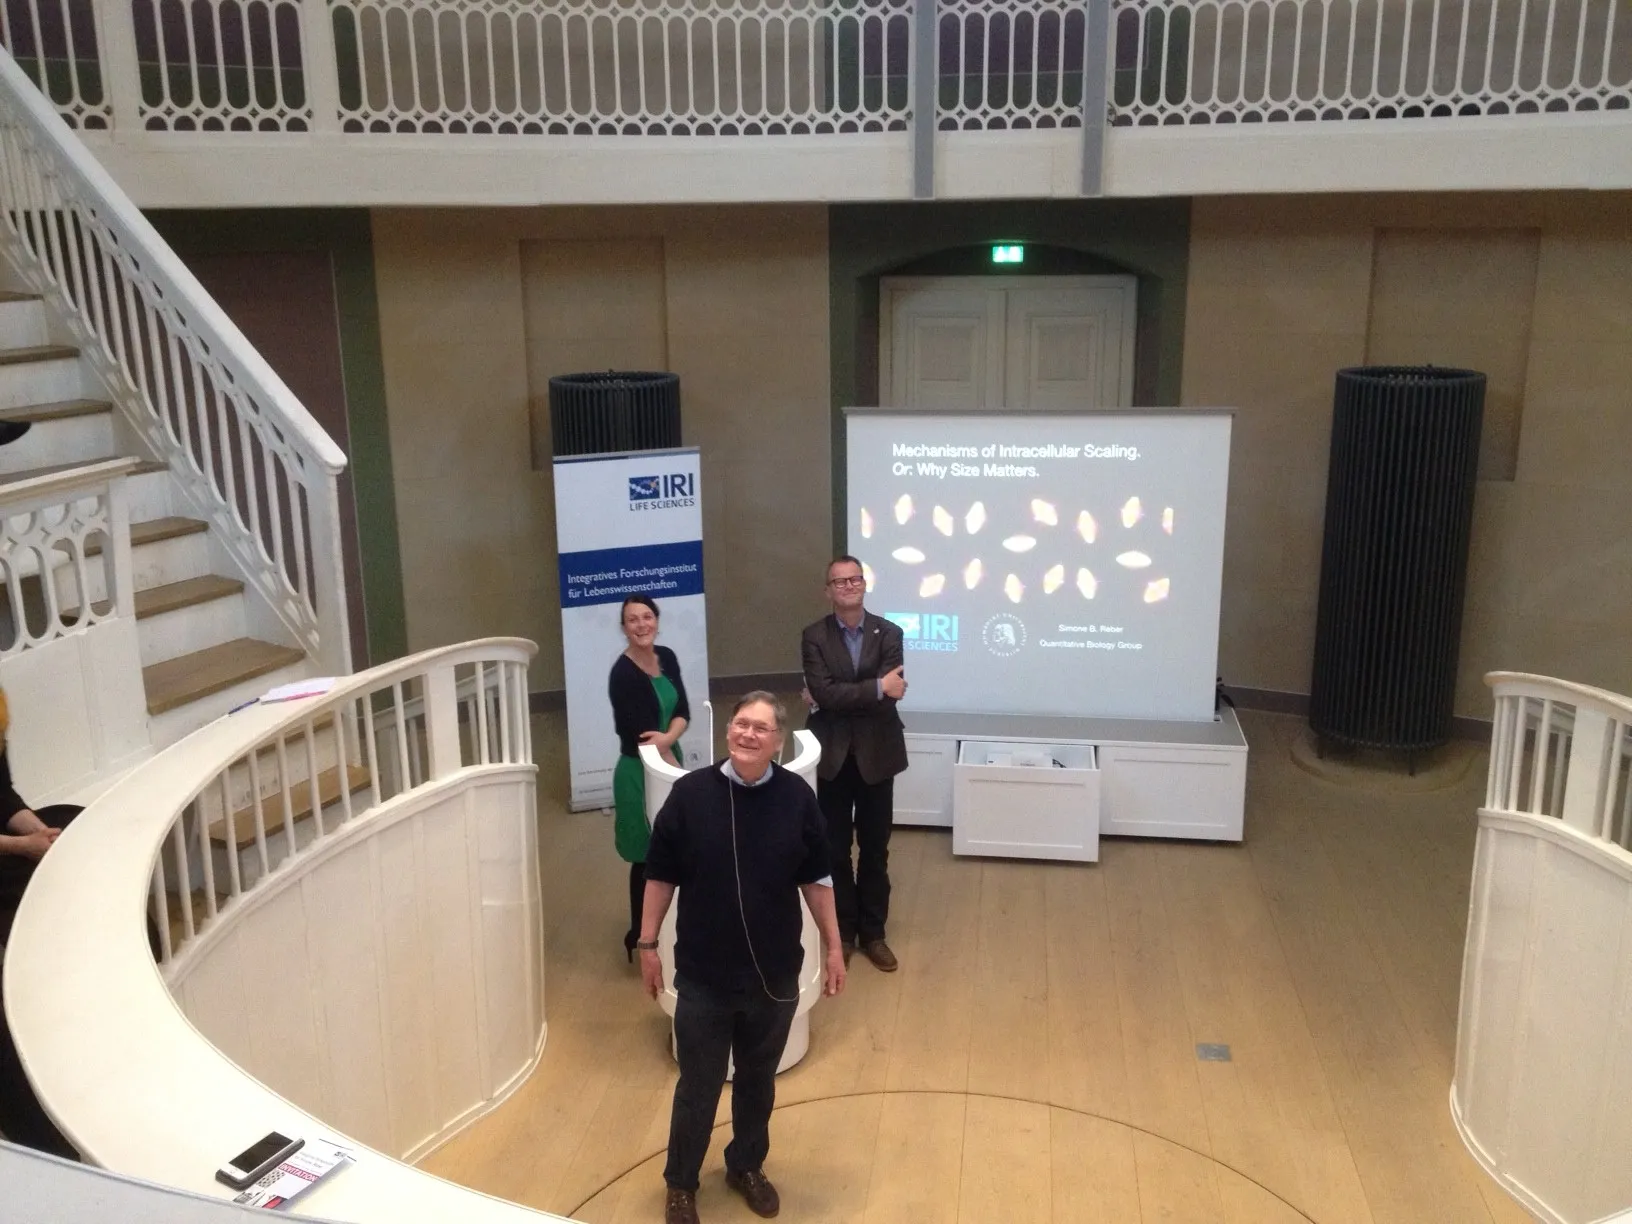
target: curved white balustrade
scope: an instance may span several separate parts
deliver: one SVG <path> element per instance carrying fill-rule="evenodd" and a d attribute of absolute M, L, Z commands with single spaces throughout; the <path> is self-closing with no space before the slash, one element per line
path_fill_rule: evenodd
<path fill-rule="evenodd" d="M 426 653 L 347 678 L 325 696 L 248 708 L 205 727 L 121 780 L 83 813 L 42 861 L 18 914 L 5 964 L 9 1024 L 42 1103 L 88 1161 L 111 1171 L 219 1199 L 231 1196 L 212 1177 L 221 1160 L 267 1131 L 363 1141 L 360 1159 L 300 1200 L 301 1214 L 363 1222 L 555 1219 L 448 1184 L 391 1158 L 421 1152 L 498 1101 L 533 1066 L 545 1036 L 534 784 L 525 681 L 532 643 L 493 639 Z M 144 928 L 145 915 L 157 915 L 163 953 L 156 964 Z"/>
<path fill-rule="evenodd" d="M 823 969 L 820 934 L 813 917 L 801 896 L 803 960 L 799 976 L 799 998 L 792 1027 L 777 1069 L 784 1072 L 802 1060 L 809 1047 L 809 1012 L 822 997 Z M 654 746 L 643 744 L 639 750 L 645 773 L 645 791 L 648 822 L 654 820 L 675 781 L 688 772 L 663 760 Z M 666 916 L 659 935 L 659 954 L 663 967 L 665 988 L 658 1001 L 665 1013 L 672 1018 L 676 1005 L 674 951 L 678 905 L 674 903 Z M 815 791 L 816 769 L 820 759 L 820 745 L 811 731 L 801 729 L 794 732 L 795 757 L 783 766 L 803 779 Z"/>
<path fill-rule="evenodd" d="M 1456 1125 L 1474 1157 L 1535 1215 L 1554 1224 L 1590 1224 L 1632 1208 L 1632 1170 L 1624 1156 L 1632 1147 L 1632 698 L 1578 684 L 1513 672 L 1487 676 L 1497 696 L 1486 797 L 1480 809 L 1451 1106 Z"/>

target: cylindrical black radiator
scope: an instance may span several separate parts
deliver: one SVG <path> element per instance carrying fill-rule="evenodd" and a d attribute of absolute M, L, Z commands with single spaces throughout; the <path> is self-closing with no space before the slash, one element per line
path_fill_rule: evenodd
<path fill-rule="evenodd" d="M 555 376 L 549 380 L 549 392 L 553 454 L 558 457 L 680 447 L 681 443 L 679 376 L 671 373 L 612 371 Z"/>
<path fill-rule="evenodd" d="M 1416 753 L 1444 743 L 1450 735 L 1486 378 L 1479 372 L 1429 367 L 1366 367 L 1337 373 L 1309 722 L 1319 740 Z"/>

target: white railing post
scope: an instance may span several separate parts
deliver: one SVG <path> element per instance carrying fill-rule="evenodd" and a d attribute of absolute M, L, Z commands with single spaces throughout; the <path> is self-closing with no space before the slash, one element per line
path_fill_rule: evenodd
<path fill-rule="evenodd" d="M 108 517 L 111 576 L 114 589 L 110 593 L 114 606 L 114 615 L 121 617 L 134 617 L 134 586 L 129 509 L 125 474 L 121 472 L 110 480 L 108 488 Z"/>
<path fill-rule="evenodd" d="M 1600 820 L 1608 769 L 1619 762 L 1612 761 L 1609 753 L 1612 722 L 1604 713 L 1579 705 L 1575 711 L 1562 818 L 1569 827 L 1592 836 L 1605 837 Z"/>
<path fill-rule="evenodd" d="M 319 639 L 319 661 L 328 674 L 343 675 L 352 672 L 351 649 L 337 477 L 314 464 L 308 467 L 306 485 L 308 523 L 311 541 L 311 578 L 314 588 L 310 593 Z"/>
<path fill-rule="evenodd" d="M 116 139 L 123 137 L 136 138 L 142 132 L 140 67 L 132 3 L 125 2 L 95 5 L 102 70 L 113 116 L 113 127 Z"/>
<path fill-rule="evenodd" d="M 426 781 L 448 776 L 462 767 L 458 721 L 459 713 L 454 664 L 443 664 L 430 668 L 424 676 L 422 693 L 425 717 L 426 737 L 429 755 Z"/>
<path fill-rule="evenodd" d="M 341 129 L 338 72 L 330 0 L 301 0 L 301 16 L 302 60 L 306 99 L 311 112 L 312 131 L 326 135 L 338 134 Z"/>

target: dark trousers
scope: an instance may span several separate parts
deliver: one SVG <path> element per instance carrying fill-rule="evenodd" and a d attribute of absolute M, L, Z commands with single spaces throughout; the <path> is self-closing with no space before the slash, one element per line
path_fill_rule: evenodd
<path fill-rule="evenodd" d="M 776 992 L 795 1001 L 777 1003 L 757 984 L 750 989 L 727 991 L 709 988 L 677 975 L 674 1031 L 680 1075 L 673 1099 L 665 1181 L 670 1188 L 696 1191 L 730 1057 L 735 1063 L 732 1093 L 732 1140 L 724 1152 L 727 1169 L 742 1172 L 761 1168 L 769 1152 L 769 1121 L 774 1106 L 776 1068 L 784 1050 L 796 1008 L 797 984 Z"/>
<path fill-rule="evenodd" d="M 841 938 L 847 943 L 857 941 L 865 943 L 885 938 L 891 888 L 888 873 L 888 849 L 893 820 L 893 778 L 869 785 L 861 776 L 852 755 L 847 758 L 833 780 L 818 779 L 818 800 L 827 823 L 837 915 Z M 856 851 L 853 863 L 852 844 Z"/>
<path fill-rule="evenodd" d="M 13 1142 L 70 1159 L 78 1159 L 76 1151 L 58 1130 L 37 1100 L 24 1070 L 4 1016 L 4 999 L 0 995 L 0 1131 Z M 35 860 L 7 855 L 0 858 L 0 960 L 5 944 L 9 942 L 11 926 L 24 891 L 36 867 Z M 35 811 L 46 826 L 62 829 L 82 810 L 72 805 L 52 805 Z"/>

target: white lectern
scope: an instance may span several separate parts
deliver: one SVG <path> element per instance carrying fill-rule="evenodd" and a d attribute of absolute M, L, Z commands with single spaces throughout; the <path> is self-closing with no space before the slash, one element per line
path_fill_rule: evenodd
<path fill-rule="evenodd" d="M 803 961 L 799 976 L 798 1002 L 790 1034 L 777 1070 L 783 1071 L 797 1064 L 807 1052 L 809 1041 L 809 1011 L 822 996 L 823 965 L 818 927 L 801 895 Z M 650 824 L 666 799 L 675 780 L 688 772 L 661 759 L 655 747 L 644 745 L 639 750 L 644 769 L 647 818 Z M 676 889 L 676 903 L 671 905 L 659 934 L 659 955 L 663 968 L 665 987 L 658 1001 L 667 1015 L 673 1017 L 677 998 L 674 987 L 674 960 L 675 930 L 679 893 Z M 793 732 L 795 758 L 782 766 L 804 779 L 814 792 L 820 748 L 815 736 L 805 729 Z"/>

